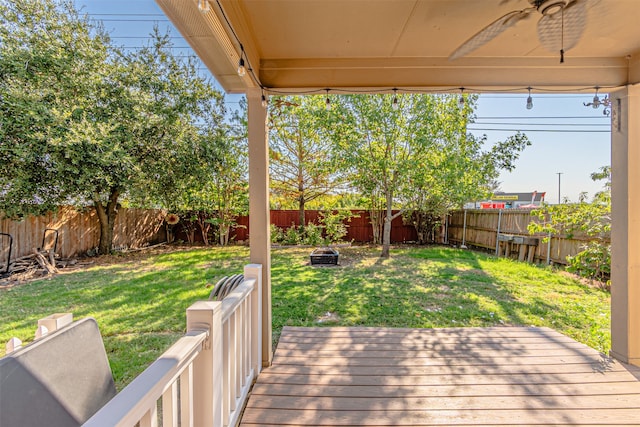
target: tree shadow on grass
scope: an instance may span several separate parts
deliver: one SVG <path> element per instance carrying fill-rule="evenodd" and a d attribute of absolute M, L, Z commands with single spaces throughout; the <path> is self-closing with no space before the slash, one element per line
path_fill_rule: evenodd
<path fill-rule="evenodd" d="M 306 339 L 304 330 L 296 330 L 297 339 L 285 335 L 277 357 L 277 378 L 272 386 L 279 395 L 264 406 L 257 418 L 308 416 L 302 410 L 310 410 L 315 424 L 352 421 L 359 426 L 380 423 L 393 414 L 393 422 L 406 419 L 426 421 L 451 413 L 457 423 L 464 417 L 474 418 L 483 397 L 489 400 L 488 407 L 499 417 L 508 417 L 509 411 L 517 408 L 534 420 L 566 424 L 585 419 L 581 411 L 563 410 L 590 406 L 579 396 L 587 384 L 571 384 L 572 369 L 580 369 L 578 375 L 593 373 L 604 374 L 612 369 L 611 359 L 546 328 L 519 328 L 511 335 L 514 328 L 496 327 L 506 325 L 543 326 L 556 321 L 560 327 L 589 324 L 589 315 L 581 317 L 567 309 L 571 304 L 570 295 L 575 294 L 581 299 L 592 296 L 587 288 L 566 282 L 560 290 L 543 282 L 549 273 L 533 267 L 519 277 L 490 264 L 495 261 L 491 257 L 447 249 L 420 250 L 392 255 L 391 260 L 365 259 L 347 269 L 306 270 L 300 267 L 276 269 L 273 278 L 274 317 L 280 325 L 325 326 L 315 321 L 321 313 L 336 313 L 333 326 L 369 326 L 374 328 L 337 329 L 327 340 Z M 480 398 L 469 403 L 470 383 Z M 448 328 L 430 329 L 390 330 L 383 327 L 406 328 Z M 385 334 L 396 336 L 404 332 L 406 336 L 397 342 Z M 561 355 L 548 362 L 539 356 L 556 356 Z M 434 402 L 431 412 L 425 402 Z M 567 389 L 567 394 L 558 393 L 559 388 Z M 456 399 L 465 401 L 457 407 Z"/>
<path fill-rule="evenodd" d="M 351 262 L 348 268 L 317 269 L 289 262 L 286 268 L 278 268 L 279 258 L 275 256 L 273 275 L 274 326 L 276 330 L 285 325 L 311 326 L 326 313 L 334 313 L 341 319 L 337 324 L 345 326 L 356 325 L 402 327 L 503 326 L 509 325 L 544 326 L 582 333 L 581 339 L 597 339 L 578 330 L 594 322 L 594 315 L 607 315 L 602 311 L 595 314 L 571 308 L 571 298 L 583 298 L 582 293 L 593 291 L 575 281 L 565 278 L 561 290 L 546 289 L 545 278 L 551 278 L 553 273 L 543 268 L 527 265 L 524 273 L 517 269 L 512 273 L 514 261 L 495 258 L 482 254 L 446 248 L 412 248 L 393 252 L 390 259 L 381 260 L 373 249 L 356 262 Z M 588 297 L 595 301 L 592 310 L 604 308 L 606 297 L 597 292 Z M 605 352 L 609 336 L 605 336 L 593 346 Z M 295 252 L 286 255 L 295 257 Z"/>

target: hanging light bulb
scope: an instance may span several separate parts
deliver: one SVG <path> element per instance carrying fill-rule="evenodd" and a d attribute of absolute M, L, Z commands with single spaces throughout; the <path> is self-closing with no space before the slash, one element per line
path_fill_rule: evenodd
<path fill-rule="evenodd" d="M 460 96 L 458 100 L 458 108 L 460 109 L 464 109 L 465 105 L 465 99 L 463 95 L 464 88 L 460 88 L 461 94 L 460 92 Z"/>
<path fill-rule="evenodd" d="M 268 104 L 267 98 L 266 97 L 263 91 L 261 98 L 261 104 L 263 108 L 267 108 Z"/>
<path fill-rule="evenodd" d="M 329 110 L 331 109 L 331 102 L 329 98 L 329 89 L 326 89 L 327 94 L 325 104 L 326 109 Z"/>
<path fill-rule="evenodd" d="M 598 95 L 598 87 L 596 87 L 596 90 L 595 95 L 592 102 L 592 108 L 595 109 L 599 108 L 599 107 L 601 104 L 601 102 Z"/>
<path fill-rule="evenodd" d="M 237 72 L 240 77 L 244 77 L 246 74 L 245 62 L 242 56 L 241 56 L 239 60 L 239 62 Z"/>
<path fill-rule="evenodd" d="M 397 95 L 397 89 L 395 88 L 393 89 L 394 95 L 394 97 L 392 103 L 392 108 L 395 110 L 397 110 L 399 107 Z"/>
<path fill-rule="evenodd" d="M 204 14 L 208 13 L 210 10 L 210 6 L 208 0 L 198 0 L 198 10 Z"/>
<path fill-rule="evenodd" d="M 531 95 L 531 87 L 529 87 L 528 90 L 529 94 L 527 99 L 526 106 L 527 109 L 530 110 L 533 108 L 533 101 Z"/>

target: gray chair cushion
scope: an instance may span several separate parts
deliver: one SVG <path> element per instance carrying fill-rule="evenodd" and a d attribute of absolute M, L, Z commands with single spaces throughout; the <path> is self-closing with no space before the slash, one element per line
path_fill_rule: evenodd
<path fill-rule="evenodd" d="M 86 318 L 61 329 L 5 357 L 0 360 L 0 427 L 57 427 L 80 426 L 111 399 L 116 393 L 111 371 L 97 323 L 93 318 Z"/>

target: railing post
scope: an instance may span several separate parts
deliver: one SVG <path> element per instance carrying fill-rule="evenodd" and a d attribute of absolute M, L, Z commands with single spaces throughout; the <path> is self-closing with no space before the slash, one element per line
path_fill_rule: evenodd
<path fill-rule="evenodd" d="M 251 322 L 250 326 L 251 342 L 251 367 L 254 371 L 255 377 L 260 373 L 262 366 L 262 299 L 262 265 L 258 264 L 247 264 L 244 269 L 244 275 L 245 279 L 256 279 L 254 290 L 251 296 Z"/>
<path fill-rule="evenodd" d="M 222 303 L 215 301 L 198 301 L 187 309 L 187 331 L 200 330 L 209 330 L 209 337 L 203 344 L 203 348 L 200 354 L 193 363 L 193 425 L 207 427 L 222 427 L 222 337 Z"/>

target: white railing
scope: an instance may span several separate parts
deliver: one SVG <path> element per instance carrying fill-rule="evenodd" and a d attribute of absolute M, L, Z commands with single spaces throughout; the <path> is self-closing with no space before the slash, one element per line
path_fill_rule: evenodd
<path fill-rule="evenodd" d="M 88 427 L 119 426 L 132 427 L 139 423 L 140 427 L 171 426 L 234 426 L 238 421 L 253 381 L 261 370 L 261 284 L 262 270 L 260 265 L 252 264 L 246 266 L 244 272 L 245 280 L 222 301 L 199 301 L 187 309 L 187 333 L 83 425 Z"/>

